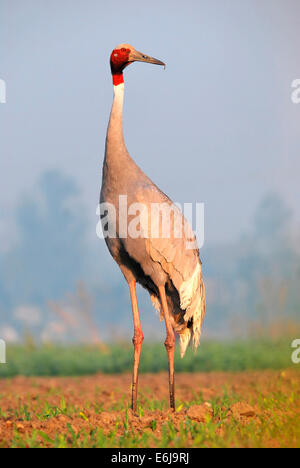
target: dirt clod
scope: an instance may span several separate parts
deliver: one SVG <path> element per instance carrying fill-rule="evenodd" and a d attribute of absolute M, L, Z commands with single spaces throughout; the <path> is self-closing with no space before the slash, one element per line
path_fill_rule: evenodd
<path fill-rule="evenodd" d="M 255 417 L 256 415 L 256 411 L 253 407 L 248 404 L 244 402 L 237 402 L 230 408 L 229 415 L 233 415 L 235 417 L 248 417 L 246 418 Z"/>
<path fill-rule="evenodd" d="M 195 420 L 196 421 L 205 423 L 208 420 L 213 416 L 213 410 L 205 404 L 201 405 L 194 405 L 189 408 L 187 412 L 187 416 L 191 419 Z"/>
<path fill-rule="evenodd" d="M 23 424 L 17 424 L 16 427 L 18 432 L 23 433 L 25 432 L 25 428 Z"/>

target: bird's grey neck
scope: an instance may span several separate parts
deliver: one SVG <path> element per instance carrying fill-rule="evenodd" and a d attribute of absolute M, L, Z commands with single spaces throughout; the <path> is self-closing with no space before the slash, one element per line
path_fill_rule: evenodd
<path fill-rule="evenodd" d="M 130 158 L 125 145 L 123 133 L 122 115 L 123 115 L 124 87 L 124 83 L 114 86 L 114 96 L 110 118 L 107 131 L 106 142 L 106 146 L 105 159 L 107 164 L 113 166 L 115 162 L 120 164 L 120 159 L 126 159 Z"/>

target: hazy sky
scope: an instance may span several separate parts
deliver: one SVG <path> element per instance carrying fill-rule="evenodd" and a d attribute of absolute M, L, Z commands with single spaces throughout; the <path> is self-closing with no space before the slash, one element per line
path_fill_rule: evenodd
<path fill-rule="evenodd" d="M 13 209 L 25 192 L 32 191 L 40 174 L 50 168 L 58 168 L 76 179 L 81 189 L 85 208 L 90 220 L 91 237 L 95 235 L 96 209 L 100 187 L 105 133 L 112 100 L 112 86 L 108 59 L 112 48 L 122 42 L 129 42 L 139 50 L 167 62 L 167 69 L 139 63 L 134 64 L 125 71 L 126 95 L 124 123 L 127 146 L 132 156 L 143 169 L 174 201 L 189 202 L 204 201 L 206 206 L 206 242 L 235 239 L 250 226 L 254 211 L 261 197 L 270 190 L 276 190 L 294 208 L 296 222 L 300 220 L 299 195 L 300 147 L 300 106 L 291 102 L 291 82 L 300 76 L 299 48 L 300 38 L 300 0 L 217 0 L 155 1 L 45 0 L 0 0 L 0 78 L 7 82 L 7 104 L 0 104 L 0 182 L 2 195 L 0 199 L 0 242 L 3 248 L 13 231 Z"/>

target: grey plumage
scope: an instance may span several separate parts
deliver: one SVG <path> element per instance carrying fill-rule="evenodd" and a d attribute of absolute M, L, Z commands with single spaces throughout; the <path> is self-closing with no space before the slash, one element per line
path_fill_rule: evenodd
<path fill-rule="evenodd" d="M 205 289 L 202 276 L 201 263 L 197 246 L 193 249 L 186 249 L 186 241 L 195 240 L 192 230 L 182 238 L 175 238 L 173 234 L 170 238 L 156 238 L 151 235 L 151 221 L 149 217 L 149 230 L 147 238 L 121 238 L 119 222 L 117 216 L 116 227 L 117 238 L 106 237 L 106 242 L 112 256 L 118 264 L 128 283 L 134 279 L 149 291 L 152 300 L 157 310 L 161 311 L 161 302 L 157 286 L 164 284 L 166 288 L 166 294 L 173 328 L 179 334 L 182 357 L 192 336 L 196 348 L 199 344 L 201 328 L 205 313 Z M 114 86 L 114 99 L 106 137 L 106 145 L 100 201 L 113 204 L 119 213 L 119 195 L 127 195 L 128 207 L 133 203 L 142 203 L 149 207 L 149 212 L 151 203 L 164 203 L 171 207 L 172 202 L 149 178 L 137 165 L 130 156 L 126 148 L 123 135 L 122 120 L 124 85 Z M 181 214 L 182 223 L 186 222 Z"/>

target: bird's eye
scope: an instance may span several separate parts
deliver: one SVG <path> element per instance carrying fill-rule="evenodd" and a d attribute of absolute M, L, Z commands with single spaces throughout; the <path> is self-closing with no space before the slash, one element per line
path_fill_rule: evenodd
<path fill-rule="evenodd" d="M 122 52 L 126 52 L 128 50 L 126 48 L 122 48 L 121 50 Z"/>

